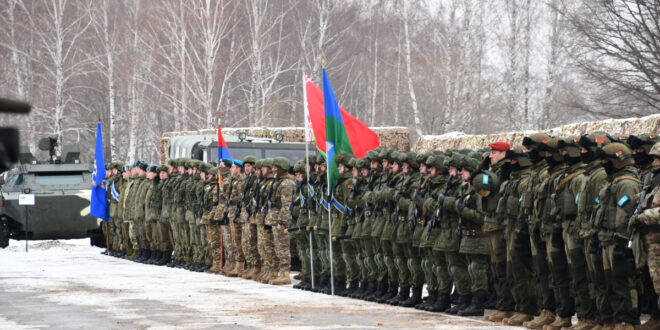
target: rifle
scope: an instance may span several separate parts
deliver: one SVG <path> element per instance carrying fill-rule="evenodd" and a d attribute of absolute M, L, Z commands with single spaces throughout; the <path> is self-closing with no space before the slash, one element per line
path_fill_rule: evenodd
<path fill-rule="evenodd" d="M 441 213 L 442 205 L 446 196 L 446 194 L 449 188 L 449 184 L 452 178 L 450 177 L 448 181 L 446 182 L 442 193 L 438 195 L 436 208 L 435 208 L 433 217 L 430 222 L 429 220 L 428 226 L 430 226 L 429 230 L 426 235 L 426 240 L 429 237 L 431 230 L 435 227 L 437 222 L 441 219 Z"/>
<path fill-rule="evenodd" d="M 224 212 L 223 217 L 221 221 L 221 225 L 226 225 L 229 223 L 228 214 L 228 209 L 230 205 L 232 192 L 233 190 L 233 183 L 234 179 L 232 176 L 230 180 L 229 190 L 227 195 L 227 199 Z"/>
<path fill-rule="evenodd" d="M 253 177 L 253 172 L 252 174 L 251 172 L 246 181 L 246 184 L 243 190 L 243 192 L 240 200 L 238 201 L 236 210 L 234 214 L 234 223 L 236 223 L 236 219 L 240 217 L 241 209 L 242 211 L 243 201 L 245 200 L 247 192 L 251 184 L 250 180 L 251 181 Z"/>
<path fill-rule="evenodd" d="M 465 204 L 463 199 L 458 199 L 457 209 L 458 217 L 458 227 L 455 231 L 455 235 L 459 242 L 459 245 L 462 239 L 462 228 L 461 230 L 462 224 L 462 212 L 465 207 Z"/>
<path fill-rule="evenodd" d="M 643 212 L 643 204 L 646 198 L 647 192 L 646 188 L 650 183 L 652 176 L 652 172 L 650 171 L 644 176 L 643 189 L 639 199 L 638 204 L 633 213 L 633 217 Z M 633 240 L 638 233 L 638 225 L 634 225 L 632 229 L 628 243 L 628 248 L 632 247 Z"/>
<path fill-rule="evenodd" d="M 248 204 L 246 207 L 246 210 L 248 214 L 248 218 L 251 218 L 254 213 L 255 209 L 258 209 L 258 202 L 257 198 L 256 198 L 261 186 L 262 175 L 260 173 L 257 177 L 255 185 L 250 197 L 250 201 L 249 199 Z"/>
<path fill-rule="evenodd" d="M 266 203 L 261 209 L 262 218 L 261 221 L 264 226 L 265 224 L 265 220 L 269 210 L 271 206 L 271 201 L 273 190 L 273 188 L 276 184 L 277 177 L 277 173 L 275 173 L 273 179 L 273 181 L 270 186 L 267 194 Z"/>

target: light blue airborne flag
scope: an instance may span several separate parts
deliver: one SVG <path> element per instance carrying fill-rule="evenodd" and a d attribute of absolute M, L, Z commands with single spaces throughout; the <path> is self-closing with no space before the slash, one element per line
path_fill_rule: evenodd
<path fill-rule="evenodd" d="M 96 141 L 94 157 L 94 169 L 92 177 L 92 191 L 90 203 L 90 215 L 101 219 L 107 222 L 109 219 L 109 212 L 108 208 L 106 187 L 105 183 L 106 173 L 103 149 L 102 130 L 101 124 L 99 121 L 97 128 Z"/>
<path fill-rule="evenodd" d="M 326 140 L 326 153 L 328 180 L 328 194 L 332 193 L 334 187 L 339 176 L 338 167 L 336 156 L 340 154 L 354 154 L 347 134 L 342 115 L 333 91 L 328 79 L 325 68 L 323 70 L 323 85 L 324 107 L 325 118 Z"/>

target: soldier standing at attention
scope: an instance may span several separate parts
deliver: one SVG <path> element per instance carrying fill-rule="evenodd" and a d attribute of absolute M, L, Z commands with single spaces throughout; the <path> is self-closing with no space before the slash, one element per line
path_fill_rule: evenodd
<path fill-rule="evenodd" d="M 156 165 L 150 165 L 147 170 L 147 180 L 148 184 L 146 188 L 145 201 L 145 217 L 144 222 L 145 232 L 145 236 L 147 243 L 147 248 L 149 251 L 149 258 L 142 261 L 147 264 L 153 264 L 155 259 L 160 259 L 162 256 L 158 249 L 158 245 L 156 234 L 156 222 L 160 216 L 162 204 L 160 198 L 159 178 Z"/>
<path fill-rule="evenodd" d="M 270 196 L 268 211 L 265 221 L 266 225 L 271 226 L 272 230 L 274 251 L 277 257 L 279 269 L 274 270 L 273 274 L 268 283 L 272 285 L 282 285 L 291 284 L 289 273 L 291 264 L 290 245 L 290 239 L 287 230 L 291 221 L 291 213 L 290 208 L 293 200 L 295 189 L 295 182 L 289 178 L 288 172 L 290 167 L 290 163 L 288 159 L 283 157 L 276 157 L 273 161 L 273 170 L 275 180 L 272 185 L 272 196 Z"/>
<path fill-rule="evenodd" d="M 241 276 L 243 274 L 245 265 L 245 259 L 241 245 L 242 237 L 242 222 L 240 216 L 239 204 L 243 197 L 242 193 L 244 190 L 246 184 L 243 172 L 243 163 L 239 160 L 233 160 L 231 167 L 233 184 L 228 211 L 229 227 L 231 231 L 232 249 L 235 254 L 234 267 L 228 271 L 225 275 L 231 277 Z"/>
<path fill-rule="evenodd" d="M 158 249 L 159 249 L 161 255 L 160 259 L 155 260 L 154 264 L 159 265 L 164 265 L 170 262 L 173 248 L 173 245 L 171 237 L 169 223 L 171 202 L 165 200 L 170 188 L 170 182 L 168 174 L 169 167 L 166 165 L 161 165 L 156 168 L 159 177 L 160 201 L 160 213 L 156 220 L 155 227 L 156 236 L 159 243 Z"/>
<path fill-rule="evenodd" d="M 273 166 L 273 159 L 269 158 L 263 160 L 261 169 L 264 180 L 260 188 L 258 195 L 259 200 L 258 204 L 260 207 L 255 219 L 257 223 L 257 245 L 260 258 L 262 262 L 261 271 L 253 280 L 263 283 L 268 283 L 272 276 L 273 271 L 277 271 L 276 262 L 273 250 L 269 249 L 272 247 L 272 230 L 271 226 L 266 227 L 264 219 L 267 214 L 266 206 L 269 193 L 274 180 L 274 173 L 270 170 Z"/>
<path fill-rule="evenodd" d="M 261 161 L 257 160 L 255 156 L 245 156 L 243 162 L 244 172 L 246 176 L 246 182 L 243 193 L 242 206 L 243 206 L 241 215 L 243 226 L 241 241 L 241 248 L 248 266 L 247 271 L 243 273 L 241 277 L 245 279 L 253 279 L 260 271 L 261 265 L 257 248 L 257 230 L 255 217 L 257 212 L 256 201 L 256 197 L 260 187 L 262 177 L 260 169 Z"/>
<path fill-rule="evenodd" d="M 636 283 L 638 273 L 635 268 L 635 262 L 632 251 L 628 246 L 629 234 L 628 230 L 629 222 L 637 203 L 633 200 L 641 190 L 641 182 L 638 178 L 638 173 L 633 164 L 632 153 L 628 147 L 620 143 L 612 143 L 602 148 L 601 154 L 603 166 L 608 176 L 608 184 L 600 190 L 599 203 L 595 223 L 595 227 L 599 230 L 598 237 L 602 248 L 603 264 L 606 276 L 606 299 L 598 303 L 610 305 L 613 312 L 613 320 L 616 324 L 616 329 L 633 329 L 633 326 L 639 324 L 639 310 L 637 300 L 638 294 Z"/>

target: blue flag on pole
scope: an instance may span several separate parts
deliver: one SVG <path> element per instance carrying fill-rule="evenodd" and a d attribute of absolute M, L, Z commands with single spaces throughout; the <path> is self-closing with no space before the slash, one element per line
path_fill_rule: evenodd
<path fill-rule="evenodd" d="M 97 128 L 96 141 L 94 157 L 94 169 L 92 177 L 92 191 L 90 203 L 90 215 L 101 219 L 107 222 L 109 219 L 109 213 L 107 199 L 107 193 L 105 184 L 106 172 L 103 149 L 102 130 L 101 124 L 99 121 Z"/>

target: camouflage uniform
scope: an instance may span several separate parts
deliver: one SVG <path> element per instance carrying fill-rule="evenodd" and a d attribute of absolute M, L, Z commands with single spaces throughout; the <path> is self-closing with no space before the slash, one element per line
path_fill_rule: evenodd
<path fill-rule="evenodd" d="M 343 254 L 343 246 L 349 246 L 342 242 L 346 237 L 348 228 L 347 220 L 348 218 L 346 207 L 349 196 L 355 184 L 351 171 L 348 167 L 345 172 L 341 174 L 337 180 L 332 196 L 331 206 L 332 218 L 332 226 L 331 231 L 333 243 L 332 244 L 334 278 L 335 282 L 335 292 L 341 296 L 345 290 L 347 278 L 347 266 L 346 259 Z M 345 159 L 347 155 L 336 155 L 337 163 L 348 163 Z"/>
<path fill-rule="evenodd" d="M 256 217 L 258 206 L 256 205 L 261 184 L 261 175 L 256 172 L 261 170 L 256 166 L 261 164 L 259 160 L 253 163 L 255 167 L 253 173 L 246 178 L 246 182 L 244 194 L 245 197 L 242 202 L 243 208 L 241 214 L 243 226 L 241 241 L 241 248 L 248 266 L 248 271 L 242 275 L 243 278 L 251 279 L 260 272 L 261 264 L 257 248 L 257 234 Z"/>
<path fill-rule="evenodd" d="M 265 218 L 267 210 L 266 207 L 269 195 L 272 195 L 272 186 L 274 182 L 274 177 L 269 175 L 269 177 L 266 177 L 260 188 L 259 196 L 261 209 L 259 214 L 255 216 L 255 220 L 257 223 L 257 245 L 260 258 L 262 263 L 261 273 L 254 279 L 263 283 L 268 283 L 272 276 L 274 271 L 279 269 L 274 249 L 272 227 L 265 224 Z M 262 162 L 262 165 L 270 170 L 272 167 L 272 159 L 267 159 Z"/>
<path fill-rule="evenodd" d="M 268 283 L 272 284 L 290 284 L 289 272 L 291 264 L 290 245 L 290 239 L 287 230 L 291 221 L 291 213 L 290 208 L 293 200 L 295 189 L 295 182 L 288 177 L 288 170 L 290 166 L 288 159 L 281 157 L 277 157 L 273 161 L 274 165 L 273 169 L 277 171 L 272 187 L 273 191 L 269 201 L 268 212 L 265 219 L 265 225 L 271 227 L 273 238 L 273 247 L 277 258 L 279 269 L 273 269 L 273 275 Z"/>
<path fill-rule="evenodd" d="M 246 183 L 246 177 L 243 173 L 234 176 L 233 191 L 230 200 L 230 204 L 228 209 L 229 227 L 231 231 L 232 244 L 235 255 L 234 259 L 235 267 L 231 272 L 231 276 L 240 276 L 244 270 L 245 258 L 242 248 L 242 232 L 243 222 L 240 213 L 239 204 L 244 197 L 242 193 L 244 190 Z"/>

